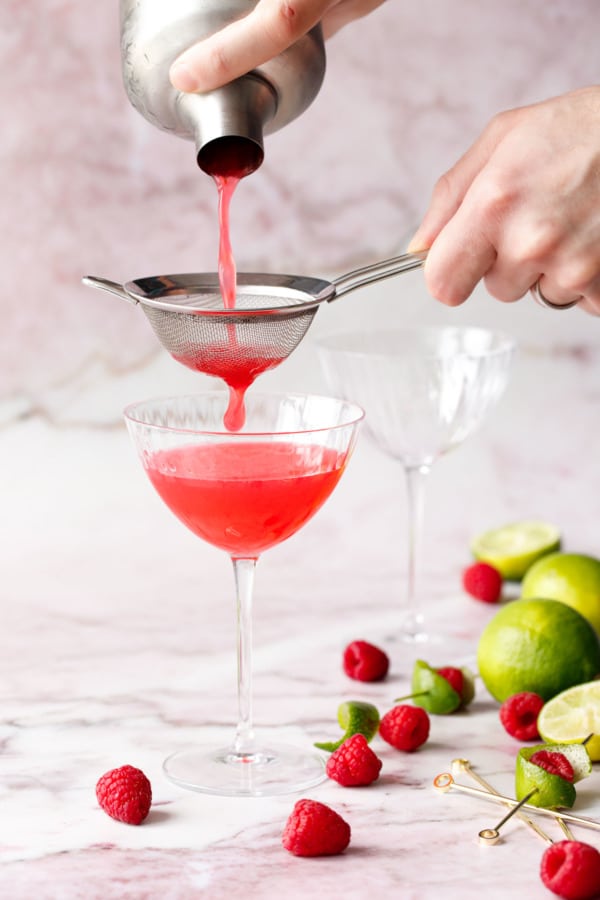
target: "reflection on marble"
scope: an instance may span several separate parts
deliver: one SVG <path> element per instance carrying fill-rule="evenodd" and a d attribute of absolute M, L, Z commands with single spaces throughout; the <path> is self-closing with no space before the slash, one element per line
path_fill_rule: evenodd
<path fill-rule="evenodd" d="M 307 861 L 288 856 L 279 839 L 296 796 L 250 800 L 211 798 L 177 789 L 162 778 L 161 763 L 171 751 L 190 746 L 199 734 L 229 735 L 235 720 L 232 578 L 229 560 L 188 533 L 161 504 L 140 469 L 123 427 L 56 426 L 36 415 L 0 430 L 3 537 L 0 543 L 0 709 L 0 778 L 2 893 L 13 900 L 107 900 L 200 897 L 347 897 L 362 900 L 369 892 L 419 900 L 466 898 L 550 897 L 537 876 L 544 843 L 518 823 L 506 825 L 504 841 L 491 849 L 477 846 L 477 832 L 498 822 L 503 810 L 475 798 L 435 794 L 431 780 L 457 756 L 465 756 L 500 790 L 510 794 L 517 743 L 502 730 L 496 705 L 481 687 L 469 712 L 432 719 L 431 740 L 415 754 L 400 754 L 376 737 L 372 745 L 384 761 L 380 782 L 366 789 L 345 789 L 329 781 L 307 794 L 336 808 L 351 824 L 353 839 L 345 855 Z M 307 743 L 337 735 L 337 704 L 351 698 L 373 701 L 382 713 L 408 688 L 414 653 L 395 641 L 404 567 L 404 499 L 399 471 L 363 437 L 345 477 L 327 505 L 301 533 L 263 557 L 257 572 L 255 628 L 255 715 L 257 726 L 290 742 Z M 535 514 L 562 526 L 566 548 L 599 554 L 596 505 L 600 475 L 590 452 L 600 388 L 597 351 L 591 344 L 585 352 L 566 352 L 551 359 L 522 348 L 507 395 L 482 432 L 440 462 L 431 474 L 423 594 L 433 625 L 446 639 L 419 652 L 433 664 L 474 664 L 477 637 L 495 610 L 464 596 L 459 585 L 470 536 L 484 527 Z M 140 766 L 152 780 L 155 802 L 147 822 L 137 829 L 112 821 L 96 806 L 93 786 L 101 773 L 125 762 Z M 341 650 L 355 637 L 384 645 L 393 659 L 389 679 L 375 686 L 351 682 L 340 670 Z M 598 767 L 578 788 L 577 812 L 600 820 Z M 575 827 L 575 836 L 599 847 L 597 834 Z M 558 840 L 560 832 L 551 821 L 545 828 Z"/>

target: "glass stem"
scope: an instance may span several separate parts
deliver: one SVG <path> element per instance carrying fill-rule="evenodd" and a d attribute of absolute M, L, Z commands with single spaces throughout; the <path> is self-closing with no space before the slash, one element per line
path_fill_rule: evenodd
<path fill-rule="evenodd" d="M 244 755 L 252 754 L 255 750 L 252 714 L 252 605 L 254 578 L 257 559 L 232 558 L 236 588 L 236 619 L 237 665 L 238 721 L 234 744 L 235 754 Z"/>
<path fill-rule="evenodd" d="M 419 569 L 421 547 L 423 532 L 425 480 L 430 471 L 430 466 L 422 465 L 409 467 L 405 469 L 407 494 L 408 528 L 407 573 L 407 612 L 404 630 L 407 637 L 417 639 L 425 634 L 423 626 L 424 621 L 419 590 L 417 588 L 417 576 Z"/>

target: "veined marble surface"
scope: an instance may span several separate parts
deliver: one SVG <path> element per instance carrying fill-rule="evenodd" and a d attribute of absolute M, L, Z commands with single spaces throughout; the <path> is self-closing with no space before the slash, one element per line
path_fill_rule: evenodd
<path fill-rule="evenodd" d="M 384 762 L 382 778 L 371 788 L 348 790 L 328 782 L 308 793 L 339 810 L 353 828 L 351 848 L 339 858 L 293 859 L 280 845 L 281 832 L 296 796 L 265 800 L 215 799 L 178 790 L 161 776 L 163 757 L 205 733 L 233 729 L 236 709 L 232 572 L 226 556 L 194 539 L 162 506 L 138 465 L 120 417 L 124 404 L 150 395 L 200 390 L 214 383 L 179 366 L 162 353 L 141 311 L 80 286 L 88 272 L 120 280 L 168 271 L 212 270 L 217 266 L 216 190 L 196 169 L 190 145 L 153 129 L 129 106 L 120 82 L 117 3 L 5 0 L 0 8 L 3 132 L 0 150 L 3 291 L 0 361 L 0 896 L 16 900 L 186 900 L 190 898 L 356 898 L 392 894 L 405 900 L 548 898 L 537 874 L 544 844 L 516 822 L 496 848 L 479 848 L 476 832 L 499 821 L 501 808 L 468 797 L 435 795 L 431 781 L 456 755 L 466 756 L 498 789 L 510 792 L 517 744 L 503 732 L 495 704 L 481 688 L 468 713 L 433 720 L 431 740 L 409 757 L 373 741 Z M 597 0 L 422 0 L 418 5 L 389 0 L 374 15 L 340 33 L 328 46 L 328 73 L 320 96 L 301 119 L 267 140 L 265 165 L 241 186 L 232 206 L 233 245 L 239 269 L 293 272 L 326 277 L 399 251 L 421 217 L 436 178 L 468 147 L 494 112 L 598 81 Z M 324 390 L 311 336 L 370 323 L 470 323 L 502 328 L 514 334 L 520 346 L 507 396 L 482 431 L 435 467 L 430 478 L 421 591 L 445 643 L 421 651 L 434 665 L 473 663 L 478 635 L 494 611 L 464 596 L 459 581 L 471 535 L 491 526 L 533 515 L 559 524 L 569 549 L 599 554 L 597 441 L 600 375 L 599 323 L 576 310 L 558 315 L 538 308 L 528 299 L 508 307 L 490 300 L 481 289 L 459 310 L 445 310 L 426 296 L 418 272 L 358 292 L 320 311 L 307 338 L 290 360 L 261 379 L 260 390 Z M 402 474 L 362 436 L 348 472 L 330 501 L 303 531 L 260 561 L 255 586 L 255 716 L 258 727 L 305 744 L 337 734 L 336 709 L 343 699 L 370 699 L 384 712 L 409 683 L 413 655 L 394 640 L 401 606 L 406 532 Z M 94 783 L 107 769 L 126 763 L 140 766 L 152 780 L 155 806 L 139 829 L 114 822 L 95 805 Z M 343 646 L 356 637 L 380 643 L 393 657 L 390 678 L 376 687 L 349 682 L 340 669 Z M 598 768 L 578 789 L 577 811 L 600 819 Z M 600 846 L 597 835 L 576 828 L 576 836 Z"/>
<path fill-rule="evenodd" d="M 414 754 L 400 754 L 375 737 L 372 746 L 384 761 L 380 781 L 367 789 L 346 789 L 329 781 L 303 794 L 335 807 L 352 826 L 352 844 L 342 856 L 312 860 L 294 858 L 281 847 L 281 831 L 298 795 L 267 799 L 220 799 L 184 791 L 165 781 L 160 769 L 165 756 L 206 734 L 230 735 L 236 718 L 233 583 L 228 558 L 191 535 L 163 506 L 143 474 L 123 426 L 55 424 L 35 414 L 1 429 L 0 656 L 0 839 L 2 895 L 13 900 L 186 900 L 193 897 L 230 898 L 398 896 L 412 900 L 525 897 L 532 900 L 550 897 L 537 875 L 545 844 L 518 822 L 508 823 L 497 847 L 479 847 L 476 833 L 499 822 L 503 808 L 456 793 L 436 795 L 431 780 L 463 755 L 500 790 L 510 794 L 518 743 L 503 732 L 496 704 L 479 684 L 469 712 L 433 718 L 430 741 Z M 301 744 L 337 736 L 336 710 L 344 699 L 369 699 L 384 713 L 408 687 L 414 653 L 396 640 L 405 570 L 404 494 L 399 466 L 380 454 L 363 433 L 346 475 L 327 504 L 298 535 L 264 555 L 257 570 L 255 614 L 255 720 L 270 734 Z M 485 527 L 534 515 L 559 524 L 568 549 L 599 553 L 597 502 L 600 478 L 594 447 L 600 391 L 598 344 L 546 356 L 522 345 L 507 395 L 481 432 L 436 465 L 430 477 L 422 592 L 431 624 L 445 639 L 418 651 L 434 665 L 474 663 L 478 635 L 495 610 L 466 597 L 459 583 L 470 536 Z M 95 804 L 94 783 L 107 769 L 127 763 L 141 767 L 152 781 L 155 803 L 145 824 L 136 828 L 113 821 Z M 378 643 L 391 654 L 389 679 L 375 686 L 351 682 L 340 669 L 344 644 L 359 637 Z M 600 785 L 598 767 L 579 787 L 575 811 L 600 820 Z M 598 833 L 574 827 L 575 836 L 599 847 Z M 539 821 L 558 841 L 562 835 L 554 822 Z"/>

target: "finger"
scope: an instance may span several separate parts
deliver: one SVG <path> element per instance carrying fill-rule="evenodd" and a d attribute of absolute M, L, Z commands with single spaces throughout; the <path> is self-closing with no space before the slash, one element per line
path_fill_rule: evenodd
<path fill-rule="evenodd" d="M 325 10 L 332 6 L 334 0 L 261 0 L 248 15 L 226 26 L 211 36 L 189 48 L 171 65 L 170 76 L 173 86 L 182 91 L 209 91 L 229 82 L 278 55 L 319 22 Z"/>
<path fill-rule="evenodd" d="M 475 142 L 457 162 L 454 166 L 441 176 L 434 189 L 429 207 L 420 225 L 408 246 L 408 252 L 416 252 L 430 247 L 441 231 L 455 214 L 459 208 L 472 183 L 488 162 L 495 148 L 512 125 L 513 113 L 510 111 L 496 116 L 489 124 Z"/>
<path fill-rule="evenodd" d="M 430 248 L 424 268 L 424 275 L 429 293 L 436 299 L 449 306 L 456 306 L 464 302 L 470 295 L 477 284 L 492 267 L 496 259 L 496 250 L 492 243 L 482 230 L 476 231 L 470 228 L 465 229 L 456 215 L 441 232 Z"/>
<path fill-rule="evenodd" d="M 495 261 L 485 274 L 484 279 L 487 292 L 493 297 L 503 302 L 513 302 L 524 297 L 540 275 L 539 268 L 535 262 L 513 256 L 501 249 L 497 252 L 497 256 Z"/>
<path fill-rule="evenodd" d="M 496 299 L 506 303 L 512 303 L 524 297 L 536 280 L 536 274 L 528 267 L 524 269 L 518 266 L 500 264 L 498 258 L 496 263 L 492 265 L 484 277 L 484 281 L 487 292 Z"/>

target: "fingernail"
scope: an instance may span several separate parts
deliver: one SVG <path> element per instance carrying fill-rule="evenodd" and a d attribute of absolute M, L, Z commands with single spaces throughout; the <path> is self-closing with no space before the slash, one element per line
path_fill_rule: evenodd
<path fill-rule="evenodd" d="M 176 89 L 186 92 L 194 92 L 198 86 L 196 78 L 192 74 L 184 61 L 177 61 L 171 66 L 169 74 L 171 82 Z"/>

